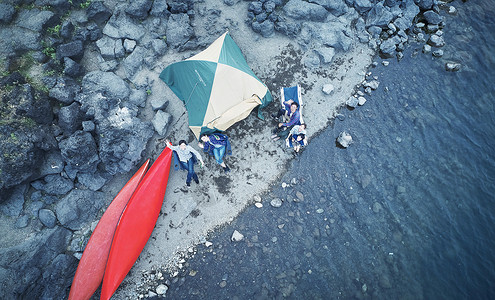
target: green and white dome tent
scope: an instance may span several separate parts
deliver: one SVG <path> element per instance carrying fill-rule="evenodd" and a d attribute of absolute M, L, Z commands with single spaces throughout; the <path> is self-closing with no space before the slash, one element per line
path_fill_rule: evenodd
<path fill-rule="evenodd" d="M 266 85 L 260 81 L 248 65 L 240 49 L 233 40 L 230 35 L 226 32 L 203 51 L 183 61 L 171 64 L 161 72 L 160 77 L 170 88 L 180 100 L 184 102 L 188 113 L 189 121 L 189 126 L 197 138 L 203 133 L 209 133 L 217 130 L 224 131 L 235 123 L 247 117 L 253 109 L 260 105 L 260 108 L 264 107 L 272 101 L 272 96 Z"/>

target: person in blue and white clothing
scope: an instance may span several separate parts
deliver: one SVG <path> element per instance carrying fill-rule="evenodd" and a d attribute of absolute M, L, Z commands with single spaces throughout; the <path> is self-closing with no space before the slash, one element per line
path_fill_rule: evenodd
<path fill-rule="evenodd" d="M 229 172 L 230 168 L 226 165 L 223 159 L 226 154 L 232 154 L 229 140 L 227 136 L 223 134 L 219 133 L 214 133 L 209 135 L 203 133 L 200 137 L 201 142 L 197 145 L 202 148 L 203 148 L 204 152 L 208 153 L 214 156 L 218 164 L 222 167 L 225 172 Z"/>
<path fill-rule="evenodd" d="M 301 147 L 303 147 L 307 145 L 306 132 L 307 125 L 304 123 L 300 125 L 295 125 L 291 130 L 287 139 L 286 143 L 288 147 L 293 147 L 296 155 L 299 153 Z"/>
<path fill-rule="evenodd" d="M 202 167 L 204 164 L 201 154 L 196 150 L 187 144 L 186 140 L 180 140 L 178 146 L 173 146 L 168 139 L 166 141 L 167 147 L 174 151 L 174 161 L 177 160 L 177 164 L 174 163 L 176 171 L 180 165 L 180 168 L 188 171 L 186 182 L 186 186 L 190 186 L 191 179 L 193 179 L 199 185 L 199 179 L 197 175 L 194 170 L 194 163 L 199 159 Z"/>

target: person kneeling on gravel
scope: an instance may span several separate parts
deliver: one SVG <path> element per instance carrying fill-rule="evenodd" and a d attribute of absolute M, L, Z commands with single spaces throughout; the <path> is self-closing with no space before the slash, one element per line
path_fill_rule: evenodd
<path fill-rule="evenodd" d="M 199 159 L 202 167 L 204 164 L 201 154 L 196 150 L 187 144 L 186 140 L 180 140 L 178 146 L 173 146 L 168 139 L 166 142 L 167 147 L 174 151 L 174 159 L 177 162 L 174 163 L 176 171 L 179 167 L 188 171 L 186 181 L 186 185 L 189 186 L 192 178 L 199 185 L 199 179 L 197 175 L 194 170 L 194 166 L 195 162 Z"/>

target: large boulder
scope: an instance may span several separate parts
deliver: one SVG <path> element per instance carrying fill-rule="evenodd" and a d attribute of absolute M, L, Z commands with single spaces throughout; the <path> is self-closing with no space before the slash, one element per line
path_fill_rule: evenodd
<path fill-rule="evenodd" d="M 56 52 L 57 59 L 62 59 L 66 57 L 68 57 L 75 60 L 76 61 L 80 61 L 82 58 L 84 54 L 84 48 L 83 44 L 81 40 L 77 40 L 64 44 L 58 46 Z"/>
<path fill-rule="evenodd" d="M 96 143 L 91 134 L 83 131 L 77 131 L 67 138 L 60 141 L 59 144 L 62 156 L 66 162 L 68 167 L 75 171 L 88 172 L 95 172 L 97 166 L 100 161 L 98 155 Z"/>
<path fill-rule="evenodd" d="M 104 23 L 111 17 L 112 13 L 104 4 L 102 1 L 91 1 L 91 3 L 87 9 L 86 12 L 88 19 L 93 21 L 99 24 L 103 24 Z"/>
<path fill-rule="evenodd" d="M 80 103 L 74 102 L 68 106 L 63 106 L 65 107 L 60 108 L 58 115 L 58 124 L 60 128 L 66 136 L 73 134 L 76 131 L 82 129 L 83 114 L 80 109 Z"/>
<path fill-rule="evenodd" d="M 28 236 L 15 245 L 4 245 L 0 250 L 0 275 L 7 275 L 5 276 L 0 276 L 0 286 L 9 288 L 4 288 L 0 289 L 0 299 L 63 299 L 65 295 L 59 295 L 55 297 L 44 298 L 41 296 L 44 292 L 47 286 L 52 285 L 54 278 L 42 276 L 42 270 L 51 270 L 54 266 L 52 264 L 61 253 L 65 253 L 68 244 L 72 234 L 69 230 L 59 227 L 55 227 L 52 229 L 46 228 L 34 234 Z M 70 283 L 72 276 L 68 276 L 59 274 L 65 283 L 60 285 L 58 290 L 66 293 L 67 283 Z M 77 262 L 75 258 L 65 262 L 66 272 L 70 274 L 71 270 L 75 270 Z"/>
<path fill-rule="evenodd" d="M 50 88 L 49 92 L 49 96 L 59 101 L 64 104 L 70 104 L 74 101 L 75 97 L 80 90 L 80 86 L 73 80 L 67 77 L 58 77 L 54 86 Z M 69 57 L 65 59 L 70 59 Z"/>
<path fill-rule="evenodd" d="M 185 14 L 172 14 L 169 18 L 167 25 L 166 35 L 167 39 L 167 44 L 173 48 L 177 48 L 186 44 L 189 40 L 193 38 L 194 34 L 194 31 L 190 23 L 189 15 Z"/>
<path fill-rule="evenodd" d="M 36 8 L 31 9 L 23 9 L 19 12 L 15 22 L 16 26 L 23 28 L 28 29 L 34 32 L 40 32 L 48 27 L 56 25 L 57 21 L 57 18 L 54 13 L 48 10 L 40 10 Z"/>
<path fill-rule="evenodd" d="M 130 90 L 127 84 L 118 76 L 115 73 L 111 72 L 93 71 L 85 75 L 82 81 L 82 87 L 83 91 L 87 94 L 96 93 L 100 93 L 103 97 L 107 98 L 116 99 L 124 99 L 129 96 Z M 94 105 L 106 105 L 101 103 L 97 103 Z"/>
<path fill-rule="evenodd" d="M 124 57 L 125 53 L 124 47 L 121 39 L 116 39 L 106 36 L 104 36 L 96 42 L 97 47 L 98 47 L 103 58 L 107 60 Z"/>
<path fill-rule="evenodd" d="M 384 4 L 380 3 L 379 3 L 375 5 L 367 12 L 366 16 L 366 25 L 367 27 L 374 26 L 378 26 L 384 28 L 388 27 L 387 26 L 394 18 L 395 17 L 388 7 L 382 5 Z"/>
<path fill-rule="evenodd" d="M 310 3 L 305 1 L 299 0 L 290 0 L 284 5 L 283 9 L 287 16 L 294 19 L 299 20 L 306 20 L 320 22 L 324 22 L 329 13 L 323 6 L 314 3 Z"/>
<path fill-rule="evenodd" d="M 352 0 L 353 6 L 358 13 L 362 14 L 370 10 L 375 5 L 369 0 Z"/>
<path fill-rule="evenodd" d="M 154 132 L 151 123 L 143 122 L 135 116 L 136 113 L 125 107 L 115 109 L 110 113 L 111 117 L 97 127 L 97 132 L 99 136 L 99 154 L 102 161 L 105 171 L 112 175 L 119 173 L 125 173 L 129 171 L 141 161 L 141 156 L 146 147 L 148 140 L 152 137 Z"/>
<path fill-rule="evenodd" d="M 432 10 L 428 10 L 423 13 L 423 16 L 428 24 L 437 25 L 444 21 L 444 17 L 441 16 L 436 12 Z"/>
<path fill-rule="evenodd" d="M 152 123 L 157 133 L 162 136 L 166 136 L 165 135 L 172 119 L 172 117 L 169 113 L 159 110 L 158 110 L 155 115 L 155 116 L 152 121 Z"/>
<path fill-rule="evenodd" d="M 18 185 L 7 191 L 4 191 L 0 197 L 0 212 L 7 216 L 16 217 L 20 215 L 23 209 L 24 204 L 25 200 L 24 195 L 27 189 L 27 185 Z"/>
<path fill-rule="evenodd" d="M 63 177 L 58 174 L 54 174 L 52 175 L 48 175 L 43 178 L 45 179 L 35 181 L 31 183 L 31 186 L 36 189 L 50 195 L 64 195 L 74 188 L 74 184 L 73 184 L 72 180 Z"/>
<path fill-rule="evenodd" d="M 95 219 L 100 209 L 104 206 L 106 198 L 104 193 L 87 190 L 77 189 L 73 189 L 70 193 L 61 199 L 55 206 L 55 210 L 57 218 L 62 225 L 67 228 L 73 230 L 80 230 L 82 227 Z"/>
<path fill-rule="evenodd" d="M 15 10 L 13 6 L 9 4 L 4 3 L 0 3 L 0 23 L 6 24 L 10 23 L 13 18 L 14 14 L 15 14 Z"/>
<path fill-rule="evenodd" d="M 150 10 L 152 6 L 153 2 L 152 0 L 135 0 L 130 2 L 126 9 L 126 13 L 134 17 L 139 19 L 143 19 L 147 17 Z M 160 1 L 155 1 L 158 2 L 162 2 Z"/>
<path fill-rule="evenodd" d="M 142 24 L 140 24 L 132 19 L 126 14 L 124 10 L 116 9 L 114 13 L 105 26 L 103 30 L 104 34 L 113 38 L 120 39 L 126 39 L 124 38 L 132 39 L 138 41 L 145 35 L 146 31 Z"/>
<path fill-rule="evenodd" d="M 40 32 L 15 26 L 0 26 L 0 40 L 5 41 L 11 41 L 7 43 L 5 42 L 0 43 L 0 54 L 5 57 L 13 57 L 19 52 L 35 50 L 41 50 L 41 46 L 40 42 L 41 38 L 41 34 Z"/>

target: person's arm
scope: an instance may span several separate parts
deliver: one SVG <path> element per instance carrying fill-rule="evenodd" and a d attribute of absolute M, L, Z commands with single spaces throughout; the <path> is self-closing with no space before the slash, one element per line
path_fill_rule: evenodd
<path fill-rule="evenodd" d="M 178 150 L 178 146 L 173 146 L 169 140 L 166 140 L 166 146 L 171 149 L 171 150 L 176 151 Z"/>
<path fill-rule="evenodd" d="M 188 150 L 194 154 L 200 161 L 202 166 L 204 165 L 204 162 L 200 153 L 196 150 L 190 146 L 188 144 Z"/>
<path fill-rule="evenodd" d="M 288 127 L 294 125 L 298 122 L 299 122 L 300 116 L 299 109 L 292 114 L 292 116 L 288 123 L 283 123 L 283 127 L 284 126 Z"/>

